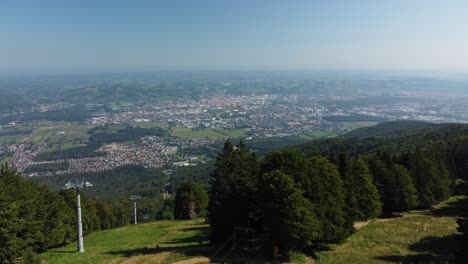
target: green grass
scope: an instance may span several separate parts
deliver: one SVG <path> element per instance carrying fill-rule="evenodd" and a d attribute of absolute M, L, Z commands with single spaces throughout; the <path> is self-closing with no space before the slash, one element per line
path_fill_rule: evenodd
<path fill-rule="evenodd" d="M 84 263 L 88 264 L 95 263 L 120 263 L 120 261 L 125 261 L 125 263 L 171 263 L 175 261 L 200 256 L 196 252 L 206 253 L 207 243 L 207 232 L 208 226 L 201 220 L 194 220 L 192 221 L 164 221 L 149 223 L 92 233 L 84 238 L 85 249 L 85 253 L 76 253 L 76 243 L 72 243 L 64 247 L 49 250 L 41 255 L 45 261 L 43 263 Z"/>
<path fill-rule="evenodd" d="M 183 138 L 195 139 L 196 138 L 204 138 L 204 137 L 215 140 L 219 140 L 224 139 L 230 137 L 234 138 L 238 138 L 247 136 L 245 129 L 223 129 L 219 128 L 215 129 L 210 129 L 194 130 L 191 128 L 178 127 L 172 132 L 172 136 Z"/>
<path fill-rule="evenodd" d="M 409 263 L 453 263 L 453 252 L 457 247 L 456 217 L 468 211 L 468 196 L 454 196 L 430 210 L 421 210 L 408 212 L 397 218 L 373 220 L 339 245 L 328 245 L 329 249 L 316 253 L 317 263 L 388 263 L 392 262 Z M 207 239 L 208 226 L 202 219 L 192 221 L 162 221 L 97 232 L 91 234 L 85 237 L 85 246 L 86 252 L 81 254 L 75 253 L 77 244 L 73 243 L 63 247 L 49 250 L 41 255 L 46 263 L 171 263 L 186 259 L 210 256 L 210 250 Z M 296 263 L 308 263 L 305 255 L 297 252 L 292 252 L 290 261 Z"/>
<path fill-rule="evenodd" d="M 313 140 L 323 138 L 329 138 L 338 136 L 335 133 L 331 131 L 314 131 L 314 132 L 307 134 L 299 135 L 299 138 L 301 138 L 309 140 Z"/>
<path fill-rule="evenodd" d="M 48 126 L 44 126 L 37 129 L 30 135 L 22 139 L 23 142 L 43 143 L 47 143 L 52 145 L 56 144 L 60 145 L 73 144 L 87 144 L 89 136 L 88 132 L 91 127 L 86 125 L 70 125 L 64 124 L 62 125 Z M 59 131 L 65 131 L 65 134 L 58 134 Z"/>
<path fill-rule="evenodd" d="M 375 220 L 350 237 L 343 243 L 339 245 L 331 245 L 329 250 L 320 252 L 316 256 L 319 263 L 387 263 L 392 262 L 415 263 L 438 263 L 453 262 L 453 252 L 457 247 L 456 217 L 468 210 L 468 198 L 464 196 L 457 196 L 449 199 L 432 210 L 411 211 L 398 218 Z"/>
<path fill-rule="evenodd" d="M 301 264 L 306 263 L 306 257 L 307 257 L 304 253 L 296 251 L 294 251 L 289 254 L 290 256 L 290 262 L 297 264 Z"/>
<path fill-rule="evenodd" d="M 226 137 L 237 138 L 245 137 L 247 136 L 246 131 L 246 129 L 227 129 L 217 128 L 212 130 Z"/>
<path fill-rule="evenodd" d="M 11 158 L 12 157 L 7 157 L 5 158 L 1 160 L 0 159 L 0 164 L 8 163 Z"/>
<path fill-rule="evenodd" d="M 132 107 L 130 106 L 136 105 L 132 102 L 126 101 L 121 101 L 117 102 L 112 102 L 110 105 L 110 107 L 114 109 L 118 109 L 128 107 Z"/>
<path fill-rule="evenodd" d="M 2 136 L 4 137 L 0 137 L 0 144 L 2 144 L 17 143 L 21 142 L 24 137 L 22 136 Z"/>
<path fill-rule="evenodd" d="M 138 127 L 143 128 L 161 128 L 166 127 L 169 125 L 165 122 L 140 122 L 142 123 L 138 123 Z"/>
<path fill-rule="evenodd" d="M 78 147 L 85 146 L 87 145 L 85 144 L 79 144 L 67 143 L 63 145 L 54 145 L 54 146 L 43 151 L 44 152 L 50 152 L 60 150 L 66 150 Z"/>

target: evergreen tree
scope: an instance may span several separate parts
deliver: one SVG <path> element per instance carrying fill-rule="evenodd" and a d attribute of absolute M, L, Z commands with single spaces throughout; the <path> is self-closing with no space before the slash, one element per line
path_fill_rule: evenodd
<path fill-rule="evenodd" d="M 419 204 L 418 199 L 418 194 L 416 189 L 412 178 L 408 172 L 403 166 L 394 164 L 391 168 L 391 172 L 395 179 L 395 185 L 397 190 L 395 194 L 396 198 L 392 199 L 396 202 L 392 205 L 393 211 L 404 211 L 416 208 Z"/>
<path fill-rule="evenodd" d="M 17 236 L 20 230 L 20 226 L 18 223 L 19 207 L 18 202 L 12 201 L 7 192 L 9 188 L 8 184 L 5 183 L 10 178 L 19 177 L 19 175 L 5 164 L 2 164 L 0 170 L 0 263 L 12 262 L 14 257 L 18 256 L 22 249 L 22 244 L 21 237 Z"/>
<path fill-rule="evenodd" d="M 322 157 L 311 157 L 308 161 L 307 177 L 309 181 L 308 185 L 302 186 L 305 192 L 304 196 L 310 200 L 313 205 L 315 213 L 321 225 L 321 233 L 318 241 L 325 242 L 335 242 L 344 239 L 349 233 L 351 223 L 346 220 L 345 213 L 345 189 L 338 173 L 337 168 L 326 159 Z"/>
<path fill-rule="evenodd" d="M 263 225 L 271 240 L 277 242 L 282 250 L 286 252 L 293 248 L 304 248 L 311 245 L 311 242 L 320 238 L 320 225 L 317 218 L 314 214 L 314 205 L 307 199 L 303 195 L 303 190 L 297 188 L 292 177 L 277 170 L 262 175 L 259 185 L 259 192 L 260 208 L 263 218 Z"/>
<path fill-rule="evenodd" d="M 419 194 L 415 186 L 413 177 L 407 169 L 400 165 L 384 161 L 378 156 L 370 156 L 368 160 L 369 167 L 374 177 L 374 180 L 381 197 L 383 213 L 390 214 L 394 212 L 400 212 L 416 208 L 419 204 Z M 399 159 L 401 163 L 403 159 L 409 160 L 409 156 L 403 156 Z"/>
<path fill-rule="evenodd" d="M 27 248 L 31 248 L 35 251 L 43 251 L 47 248 L 60 245 L 66 242 L 72 226 L 67 225 L 68 221 L 71 216 L 67 210 L 61 207 L 66 207 L 64 202 L 61 197 L 44 186 L 39 185 L 31 180 L 23 178 L 22 175 L 6 165 L 2 165 L 0 169 L 0 259 L 0 263 L 9 262 L 16 257 L 20 256 L 22 251 Z"/>
<path fill-rule="evenodd" d="M 356 215 L 358 210 L 357 207 L 357 202 L 356 198 L 352 189 L 354 186 L 354 181 L 350 170 L 351 168 L 350 162 L 351 164 L 350 158 L 347 153 L 341 152 L 332 162 L 337 168 L 340 176 L 343 183 L 343 186 L 345 190 L 345 203 L 346 205 L 344 209 L 345 213 L 346 222 L 348 223 L 348 227 L 350 231 L 354 230 L 352 223 L 358 219 Z"/>
<path fill-rule="evenodd" d="M 99 220 L 99 230 L 102 230 L 111 229 L 113 224 L 112 221 L 112 211 L 110 207 L 106 203 L 96 200 L 95 200 L 91 202 L 96 211 L 96 215 Z"/>
<path fill-rule="evenodd" d="M 249 224 L 249 214 L 256 210 L 256 202 L 254 198 L 256 192 L 257 186 L 258 163 L 254 154 L 247 147 L 242 140 L 235 148 L 230 139 L 225 144 L 222 152 L 217 157 L 214 170 L 211 176 L 211 184 L 207 218 L 210 225 L 210 238 L 212 242 L 224 242 L 225 238 L 230 236 L 235 225 L 246 226 Z"/>
<path fill-rule="evenodd" d="M 306 175 L 307 167 L 308 166 L 307 161 L 304 155 L 298 151 L 294 150 L 281 150 L 277 151 L 274 151 L 266 154 L 262 162 L 261 167 L 261 172 L 262 174 L 270 172 L 276 170 L 278 170 L 293 177 L 295 183 L 299 185 L 308 185 L 308 179 Z"/>
<path fill-rule="evenodd" d="M 349 183 L 344 185 L 348 187 L 346 188 L 349 206 L 352 210 L 351 214 L 356 218 L 353 220 L 365 220 L 378 217 L 382 211 L 382 205 L 380 201 L 379 193 L 376 187 L 373 183 L 373 178 L 367 166 L 364 161 L 358 158 L 352 160 L 350 166 L 350 170 L 348 179 Z"/>
<path fill-rule="evenodd" d="M 400 159 L 403 166 L 405 166 L 414 178 L 415 184 L 419 197 L 419 202 L 422 207 L 428 207 L 447 198 L 451 191 L 452 181 L 445 165 L 440 160 L 422 152 L 420 149 L 419 149 L 411 153 L 404 153 Z"/>

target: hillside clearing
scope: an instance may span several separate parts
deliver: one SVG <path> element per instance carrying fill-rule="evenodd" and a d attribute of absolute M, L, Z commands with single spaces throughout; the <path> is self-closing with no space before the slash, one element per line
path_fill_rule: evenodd
<path fill-rule="evenodd" d="M 379 219 L 357 225 L 360 229 L 342 244 L 329 246 L 328 250 L 317 253 L 317 263 L 363 263 L 416 262 L 449 263 L 453 262 L 453 252 L 457 247 L 457 229 L 456 218 L 468 208 L 468 196 L 454 196 L 430 210 L 411 211 L 389 219 Z M 86 252 L 82 254 L 75 253 L 76 244 L 72 243 L 64 247 L 49 250 L 42 255 L 45 263 L 96 263 L 119 264 L 154 263 L 173 263 L 186 264 L 209 263 L 210 250 L 207 239 L 208 225 L 201 219 L 190 221 L 162 221 L 132 226 L 92 233 L 85 237 L 85 244 Z M 304 256 L 300 254 L 291 260 L 298 263 L 309 263 L 313 260 L 308 258 L 303 260 Z"/>
<path fill-rule="evenodd" d="M 468 196 L 454 196 L 430 210 L 421 210 L 404 213 L 401 217 L 388 219 L 379 219 L 359 225 L 360 230 L 346 240 L 343 244 L 330 246 L 329 250 L 317 253 L 318 263 L 387 263 L 391 262 L 404 263 L 452 263 L 454 259 L 453 253 L 458 244 L 456 239 L 457 233 L 456 219 L 462 212 L 468 208 Z"/>
<path fill-rule="evenodd" d="M 198 257 L 202 257 L 207 248 L 207 226 L 202 219 L 192 221 L 162 221 L 97 232 L 91 234 L 85 237 L 85 252 L 81 254 L 76 253 L 76 243 L 72 243 L 64 247 L 49 250 L 42 255 L 44 258 L 44 263 L 114 263 L 171 263 L 182 260 Z"/>

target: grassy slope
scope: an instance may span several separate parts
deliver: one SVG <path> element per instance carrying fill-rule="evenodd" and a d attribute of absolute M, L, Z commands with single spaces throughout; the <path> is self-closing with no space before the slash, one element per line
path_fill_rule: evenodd
<path fill-rule="evenodd" d="M 455 196 L 435 208 L 431 210 L 413 211 L 403 214 L 403 217 L 388 219 L 380 219 L 372 221 L 358 232 L 347 239 L 343 244 L 337 245 L 331 245 L 329 250 L 318 254 L 319 263 L 387 263 L 392 262 L 415 263 L 453 263 L 453 252 L 457 245 L 456 237 L 457 231 L 456 217 L 462 212 L 468 210 L 468 197 L 464 196 Z"/>
<path fill-rule="evenodd" d="M 190 258 L 197 256 L 196 252 L 204 253 L 206 248 L 207 238 L 206 234 L 208 226 L 201 220 L 196 220 L 192 221 L 163 221 L 124 227 L 112 230 L 101 231 L 93 233 L 85 237 L 85 253 L 80 254 L 76 253 L 76 242 L 61 248 L 52 249 L 46 252 L 42 255 L 46 263 L 84 263 L 88 264 L 95 263 L 171 263 L 178 260 Z"/>
<path fill-rule="evenodd" d="M 468 196 L 455 196 L 431 210 L 411 211 L 397 218 L 375 220 L 366 225 L 340 245 L 331 245 L 327 251 L 319 252 L 319 263 L 387 263 L 391 262 L 416 263 L 453 263 L 453 252 L 457 247 L 456 234 L 456 218 L 463 212 L 467 212 L 468 206 Z M 208 226 L 201 220 L 193 221 L 164 221 L 125 227 L 113 230 L 97 232 L 85 237 L 86 252 L 82 254 L 74 253 L 76 249 L 75 242 L 65 247 L 50 250 L 42 255 L 47 263 L 169 263 L 173 263 L 180 260 L 196 258 L 202 262 L 208 262 L 207 256 L 212 255 L 207 243 L 207 235 Z M 299 253 L 298 258 L 303 258 Z"/>

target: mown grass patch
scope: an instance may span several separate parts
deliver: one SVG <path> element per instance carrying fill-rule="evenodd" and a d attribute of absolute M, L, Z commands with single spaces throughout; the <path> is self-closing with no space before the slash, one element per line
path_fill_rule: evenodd
<path fill-rule="evenodd" d="M 72 243 L 64 247 L 49 250 L 41 255 L 44 259 L 44 263 L 172 263 L 175 259 L 180 260 L 194 257 L 206 251 L 207 245 L 207 226 L 203 220 L 195 220 L 191 221 L 163 221 L 124 227 L 116 229 L 97 232 L 91 234 L 85 237 L 85 253 L 76 253 L 76 243 Z"/>
<path fill-rule="evenodd" d="M 404 263 L 450 263 L 454 261 L 453 253 L 458 246 L 456 217 L 460 215 L 468 208 L 468 200 L 466 196 L 455 196 L 442 203 L 431 210 L 421 210 L 408 212 L 397 218 L 387 219 L 378 219 L 373 221 L 339 245 L 331 245 L 329 250 L 320 252 L 316 256 L 319 263 L 387 263 L 391 262 Z"/>

